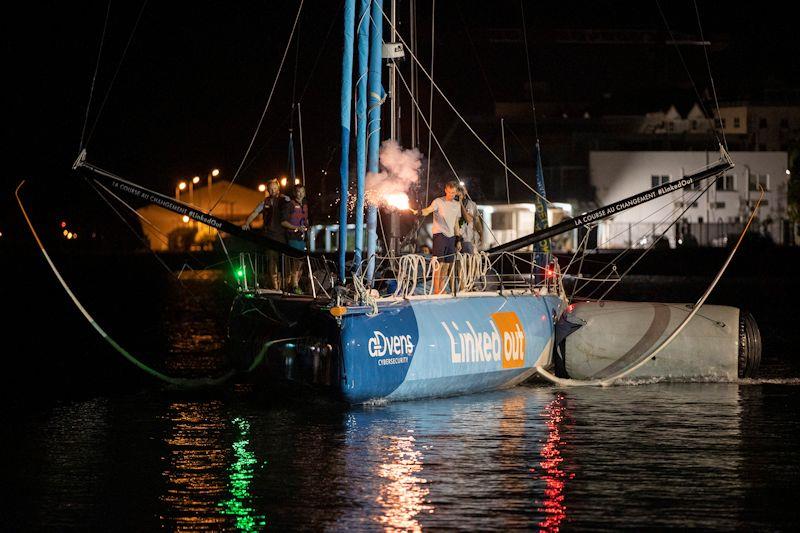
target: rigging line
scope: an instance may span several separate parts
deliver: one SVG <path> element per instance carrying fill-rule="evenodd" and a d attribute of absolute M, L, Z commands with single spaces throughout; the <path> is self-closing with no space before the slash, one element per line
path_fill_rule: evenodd
<path fill-rule="evenodd" d="M 111 209 L 115 211 L 131 230 L 159 260 L 158 256 L 150 249 L 149 244 L 142 240 L 136 233 L 134 229 L 128 222 L 113 206 L 106 198 L 102 196 L 94 186 L 95 184 L 100 187 L 108 194 L 114 198 L 143 221 L 155 230 L 162 238 L 162 242 L 168 244 L 168 235 L 155 224 L 151 221 L 142 215 L 129 204 L 102 183 L 95 179 L 90 180 L 86 180 L 106 202 Z M 197 263 L 195 265 L 206 270 L 211 267 L 206 265 L 189 251 L 188 256 Z"/>
<path fill-rule="evenodd" d="M 510 126 L 506 125 L 506 129 L 510 132 L 519 145 L 526 153 L 528 155 L 532 157 L 534 155 L 522 141 L 512 128 Z"/>
<path fill-rule="evenodd" d="M 123 64 L 143 14 L 149 0 L 144 0 L 134 25 L 114 74 L 105 95 L 86 140 L 85 145 L 88 145 L 91 139 L 110 95 L 112 89 Z"/>
<path fill-rule="evenodd" d="M 249 144 L 240 164 L 229 183 L 226 189 L 209 210 L 210 215 L 230 190 L 240 173 L 254 144 L 268 110 L 289 50 L 293 41 L 294 36 L 302 10 L 304 0 L 300 0 L 299 6 L 293 24 L 287 44 L 282 56 L 276 76 L 274 80 L 266 103 Z"/>
<path fill-rule="evenodd" d="M 467 24 L 461 8 L 461 3 L 457 3 L 456 5 L 466 35 L 472 51 L 474 55 L 483 79 L 493 102 L 497 101 L 488 78 L 473 40 L 471 36 L 471 33 Z"/>
<path fill-rule="evenodd" d="M 429 130 L 428 139 L 426 181 L 425 204 L 427 207 L 429 196 L 430 177 L 431 161 L 432 157 L 431 150 L 432 146 L 431 127 L 428 126 Z M 431 27 L 431 84 L 434 69 L 435 49 L 435 16 L 436 0 L 432 0 Z M 433 114 L 433 100 L 434 92 L 432 86 L 431 88 L 429 98 L 429 119 L 426 124 L 432 124 Z M 413 92 L 411 95 L 412 99 L 414 98 Z"/>
<path fill-rule="evenodd" d="M 251 155 L 248 162 L 242 167 L 242 171 L 249 169 L 258 159 L 265 149 L 269 146 L 271 141 L 276 137 L 278 133 L 282 133 L 284 130 L 282 129 L 292 117 L 293 111 L 290 110 L 285 117 L 280 123 L 272 132 L 270 136 L 262 143 L 256 152 Z"/>
<path fill-rule="evenodd" d="M 302 185 L 305 187 L 306 182 L 305 175 L 304 152 L 303 143 L 303 137 L 302 118 L 300 102 L 297 103 L 298 117 L 299 137 L 300 145 L 301 167 Z"/>
<path fill-rule="evenodd" d="M 138 235 L 130 223 L 124 217 L 109 201 L 99 190 L 95 185 L 96 184 L 102 187 L 110 194 L 116 198 L 116 199 L 124 204 L 119 198 L 101 184 L 95 180 L 89 180 L 88 178 L 84 178 L 87 182 L 97 194 L 131 231 L 141 243 L 149 249 L 149 246 L 143 238 Z M 172 274 L 172 272 L 167 264 L 161 258 L 154 254 L 159 263 L 168 271 Z"/>
<path fill-rule="evenodd" d="M 656 0 L 656 5 L 666 28 L 674 45 L 680 59 L 682 65 L 692 85 L 694 92 L 703 111 L 706 116 L 710 115 L 699 92 L 696 84 L 678 44 L 670 26 L 658 0 Z M 717 133 L 716 122 L 711 122 L 715 125 L 712 130 L 718 144 L 723 145 Z"/>
<path fill-rule="evenodd" d="M 636 225 L 640 224 L 672 204 L 673 202 L 672 198 L 667 198 L 663 205 L 632 224 Z M 606 263 L 594 276 L 598 276 L 603 273 L 606 269 L 615 265 L 615 263 L 630 252 L 633 248 L 627 248 L 610 263 Z M 677 207 L 672 209 L 669 213 L 655 223 L 656 226 L 660 226 L 675 215 L 681 208 Z M 598 249 L 602 246 L 610 242 L 628 230 L 624 230 L 607 238 L 594 249 Z M 589 283 L 585 282 L 581 287 L 576 287 L 573 293 L 576 295 L 586 287 Z M 690 203 L 694 202 L 700 196 L 696 196 Z M 596 228 L 597 224 L 593 226 Z"/>
<path fill-rule="evenodd" d="M 84 138 L 89 117 L 97 75 L 99 70 L 100 62 L 105 40 L 108 23 L 110 16 L 111 4 L 111 0 L 109 0 L 101 37 L 96 64 L 90 87 L 90 91 L 85 113 L 84 121 L 82 126 L 79 149 L 79 152 L 84 149 Z"/>
<path fill-rule="evenodd" d="M 454 176 L 456 180 L 460 182 L 461 180 L 453 165 L 439 141 L 437 137 L 433 132 L 429 122 L 426 119 L 420 108 L 418 101 L 412 93 L 399 68 L 397 71 L 398 76 L 406 90 L 409 94 L 412 102 L 419 113 L 427 128 L 428 128 L 429 136 L 433 139 Z M 483 216 L 479 210 L 479 216 L 483 221 L 483 225 L 489 232 L 494 240 L 494 242 L 499 244 L 499 241 L 489 225 L 483 220 Z M 474 202 L 474 201 L 467 191 L 467 197 Z"/>
<path fill-rule="evenodd" d="M 520 0 L 520 4 L 522 23 L 526 59 L 526 63 L 532 111 L 535 138 L 537 143 L 539 142 L 538 127 L 535 106 L 534 93 L 534 89 L 532 81 L 532 73 L 527 35 L 527 29 L 524 6 L 524 0 Z"/>
<path fill-rule="evenodd" d="M 712 89 L 712 93 L 714 97 L 715 105 L 717 112 L 717 116 L 721 122 L 721 117 L 718 99 L 714 80 L 711 69 L 707 46 L 703 45 L 704 54 L 708 71 L 708 73 Z M 705 42 L 699 11 L 696 0 L 693 0 L 701 41 Z M 724 127 L 720 126 L 723 142 L 727 152 L 728 147 L 725 134 Z"/>
<path fill-rule="evenodd" d="M 323 54 L 327 50 L 326 46 L 334 26 L 338 21 L 337 16 L 333 16 L 325 37 L 316 58 L 310 71 L 309 75 L 297 101 L 298 103 L 302 102 L 312 80 L 319 62 Z M 336 13 L 342 10 L 344 4 L 344 0 L 342 0 Z"/>
<path fill-rule="evenodd" d="M 632 247 L 626 249 L 611 262 L 606 264 L 592 276 L 595 278 L 605 272 L 607 268 L 611 267 L 606 279 L 616 271 L 616 263 L 634 249 Z M 653 224 L 658 227 L 664 224 L 678 213 L 682 208 L 676 207 L 659 220 Z M 640 224 L 663 209 L 669 206 L 674 200 L 668 199 L 663 205 L 645 217 L 640 219 L 632 224 Z M 609 237 L 593 249 L 598 249 L 603 245 L 612 241 L 628 230 L 623 230 L 618 233 Z M 589 285 L 592 280 L 586 280 L 580 287 L 576 287 L 572 294 L 576 296 Z M 690 205 L 702 195 L 702 190 L 699 194 L 692 198 L 688 205 Z M 598 289 L 596 286 L 586 298 L 590 298 Z M 656 232 L 648 231 L 645 235 L 646 236 Z"/>
<path fill-rule="evenodd" d="M 24 179 L 16 189 L 15 194 L 19 207 L 32 234 L 42 254 L 59 282 L 76 307 L 93 328 L 119 353 L 126 359 L 140 369 L 154 377 L 174 386 L 198 387 L 215 385 L 224 382 L 233 375 L 232 371 L 218 378 L 206 379 L 188 379 L 172 377 L 162 373 L 147 365 L 135 357 L 116 342 L 95 320 L 84 307 L 70 288 L 64 279 L 47 252 L 26 211 L 20 197 L 20 189 L 26 184 Z"/>
<path fill-rule="evenodd" d="M 460 178 L 454 167 L 435 134 L 433 134 L 431 126 L 425 116 L 422 112 L 418 102 L 412 93 L 407 83 L 402 74 L 398 69 L 397 73 L 404 87 L 411 97 L 412 102 L 419 113 L 427 128 L 429 133 L 429 138 L 432 138 L 445 160 L 448 166 L 456 179 L 460 181 Z"/>
<path fill-rule="evenodd" d="M 184 283 L 180 276 L 175 274 L 165 262 L 150 248 L 149 244 L 143 238 L 138 235 L 133 227 L 100 191 L 94 185 L 98 185 L 114 198 L 136 214 L 143 220 L 155 228 L 158 232 L 164 234 L 157 227 L 141 215 L 104 185 L 96 180 L 91 180 L 84 178 L 100 197 L 117 216 L 121 219 L 134 235 L 167 271 L 171 277 L 174 277 L 182 287 L 197 304 L 202 303 L 195 293 L 187 286 Z M 208 269 L 193 254 L 187 254 L 202 267 Z"/>
<path fill-rule="evenodd" d="M 765 191 L 761 187 L 761 195 L 735 245 L 731 250 L 722 266 L 711 283 L 701 297 L 694 304 L 691 311 L 663 342 L 654 349 L 648 351 L 635 363 L 613 375 L 595 379 L 578 380 L 559 378 L 539 366 L 535 369 L 544 377 L 554 383 L 564 385 L 589 386 L 610 386 L 615 381 L 629 375 L 652 359 L 672 342 L 688 324 L 699 311 L 724 274 L 743 241 L 760 207 Z"/>
<path fill-rule="evenodd" d="M 295 56 L 293 76 L 292 90 L 291 107 L 294 108 L 296 101 L 296 96 L 297 76 L 299 65 L 300 38 L 300 32 L 298 27 L 297 33 L 297 37 L 294 42 L 295 48 Z"/>
<path fill-rule="evenodd" d="M 648 254 L 655 248 L 655 246 L 675 224 L 688 210 L 694 202 L 694 199 L 702 197 L 710 187 L 716 183 L 716 179 L 709 182 L 709 184 L 699 193 L 695 197 L 691 203 L 690 201 L 672 221 L 647 248 L 618 278 L 601 296 L 599 301 L 602 301 L 615 286 Z M 656 235 L 654 231 L 652 235 Z"/>
<path fill-rule="evenodd" d="M 631 242 L 631 247 L 627 248 L 610 262 L 606 264 L 597 272 L 593 276 L 595 279 L 609 269 L 605 279 L 606 282 L 613 274 L 617 272 L 617 263 L 624 257 L 633 250 Z M 673 209 L 657 222 L 653 224 L 653 229 L 647 232 L 644 236 L 655 235 L 656 229 L 675 217 L 682 208 L 678 207 Z M 576 287 L 573 292 L 573 296 L 578 296 L 594 279 L 587 279 L 580 287 Z M 650 216 L 670 205 L 672 201 L 665 203 L 662 207 L 652 213 L 640 221 L 636 223 L 637 225 Z M 624 230 L 606 239 L 603 244 L 611 241 L 628 230 Z M 596 286 L 585 298 L 589 299 L 600 289 Z M 642 254 L 645 255 L 649 253 L 650 247 Z M 674 222 L 669 224 L 665 230 L 665 233 Z M 697 196 L 687 205 L 691 205 L 698 196 Z M 621 279 L 622 275 L 617 274 L 617 280 Z"/>
<path fill-rule="evenodd" d="M 507 205 L 510 205 L 510 191 L 508 179 L 508 174 L 506 162 L 506 150 L 505 133 L 504 120 L 505 119 L 501 118 L 501 133 L 503 153 L 503 160 L 505 168 L 504 170 L 506 191 L 507 195 Z"/>
<path fill-rule="evenodd" d="M 502 160 L 483 140 L 455 107 L 439 86 L 434 82 L 432 77 L 424 67 L 414 53 L 411 52 L 407 44 L 384 11 L 383 16 L 391 27 L 396 30 L 396 36 L 408 51 L 410 55 L 428 79 L 437 92 L 461 121 L 484 148 L 502 165 L 507 168 L 510 174 L 534 194 L 542 199 L 547 204 L 552 204 L 549 200 L 538 192 L 533 188 L 515 172 L 510 168 L 506 167 Z"/>

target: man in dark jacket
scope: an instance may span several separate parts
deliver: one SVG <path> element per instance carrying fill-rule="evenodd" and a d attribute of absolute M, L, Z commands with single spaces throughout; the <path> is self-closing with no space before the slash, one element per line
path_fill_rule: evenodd
<path fill-rule="evenodd" d="M 268 237 L 282 243 L 286 243 L 285 230 L 282 224 L 284 212 L 289 199 L 280 193 L 280 186 L 277 180 L 273 179 L 268 182 L 267 187 L 269 194 L 263 201 L 259 203 L 246 220 L 242 228 L 249 231 L 252 222 L 261 214 L 263 218 L 262 232 Z M 267 272 L 272 285 L 270 288 L 277 290 L 281 289 L 280 279 L 278 269 L 280 258 L 279 252 L 269 249 L 266 254 L 267 264 Z"/>

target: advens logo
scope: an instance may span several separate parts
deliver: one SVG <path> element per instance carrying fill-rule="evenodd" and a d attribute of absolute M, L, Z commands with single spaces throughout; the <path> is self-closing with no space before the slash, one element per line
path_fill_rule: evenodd
<path fill-rule="evenodd" d="M 379 331 L 373 331 L 373 335 L 369 339 L 367 343 L 369 355 L 376 358 L 384 358 L 379 360 L 379 365 L 398 364 L 408 362 L 408 356 L 413 354 L 414 346 L 411 335 L 394 335 L 388 336 Z"/>
<path fill-rule="evenodd" d="M 462 363 L 496 361 L 502 361 L 503 368 L 515 368 L 522 367 L 524 363 L 525 347 L 525 333 L 515 312 L 510 311 L 491 314 L 491 318 L 476 328 L 469 320 L 460 326 L 454 321 L 441 323 L 450 340 L 451 358 L 452 363 Z"/>

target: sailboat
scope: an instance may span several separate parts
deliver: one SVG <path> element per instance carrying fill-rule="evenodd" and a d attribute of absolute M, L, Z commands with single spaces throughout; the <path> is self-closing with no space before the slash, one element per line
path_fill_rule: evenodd
<path fill-rule="evenodd" d="M 516 252 L 576 228 L 589 227 L 614 214 L 711 180 L 734 166 L 722 147 L 719 161 L 676 180 L 547 227 L 541 224 L 529 235 L 477 254 L 458 254 L 449 280 L 450 292 L 434 295 L 430 279 L 437 269 L 437 262 L 412 253 L 379 255 L 377 248 L 378 205 L 366 202 L 365 177 L 379 171 L 384 12 L 381 0 L 359 0 L 356 20 L 356 0 L 345 0 L 341 109 L 342 140 L 338 263 L 298 250 L 111 173 L 90 163 L 84 150 L 72 167 L 115 196 L 152 203 L 222 232 L 281 253 L 288 260 L 298 261 L 308 276 L 311 294 L 297 295 L 260 287 L 263 263 L 255 253 L 230 257 L 238 273 L 239 289 L 229 315 L 228 336 L 238 375 L 267 387 L 320 392 L 349 403 L 415 399 L 475 393 L 513 387 L 537 374 L 555 383 L 571 385 L 608 385 L 626 377 L 695 377 L 713 375 L 731 378 L 754 373 L 760 354 L 760 338 L 754 321 L 734 308 L 702 305 L 725 267 L 702 299 L 690 306 L 581 301 L 571 302 L 562 282 L 566 274 L 541 246 L 529 261 Z M 355 101 L 356 145 L 355 252 L 351 262 L 346 258 L 352 112 L 355 33 L 358 37 L 358 68 Z M 85 315 L 107 340 L 121 350 L 87 313 L 59 276 L 67 291 Z M 380 292 L 377 271 L 382 265 L 383 277 L 392 279 L 394 290 Z M 363 250 L 365 209 L 367 247 Z M 535 194 L 544 200 L 543 184 Z M 394 20 L 388 21 L 395 35 Z"/>

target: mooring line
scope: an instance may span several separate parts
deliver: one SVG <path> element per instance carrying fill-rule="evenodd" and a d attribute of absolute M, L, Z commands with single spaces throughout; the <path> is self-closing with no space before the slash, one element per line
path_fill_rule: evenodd
<path fill-rule="evenodd" d="M 232 370 L 218 378 L 178 378 L 164 374 L 143 363 L 120 345 L 101 327 L 81 303 L 65 281 L 46 250 L 25 209 L 19 194 L 20 190 L 25 183 L 24 179 L 15 190 L 15 194 L 19 207 L 34 238 L 41 252 L 61 285 L 76 307 L 97 332 L 118 352 L 126 359 L 140 369 L 152 376 L 171 385 L 180 387 L 191 388 L 205 387 L 217 385 L 226 381 L 236 373 Z"/>
<path fill-rule="evenodd" d="M 761 205 L 765 192 L 761 187 L 761 194 L 746 224 L 735 245 L 730 252 L 726 260 L 710 285 L 692 308 L 691 312 L 661 344 L 641 358 L 635 363 L 615 374 L 603 378 L 582 380 L 578 379 L 560 378 L 539 366 L 535 367 L 538 373 L 545 378 L 555 384 L 569 386 L 610 386 L 616 381 L 629 375 L 654 357 L 665 348 L 676 338 L 689 322 L 698 312 L 723 275 L 740 246 Z"/>

